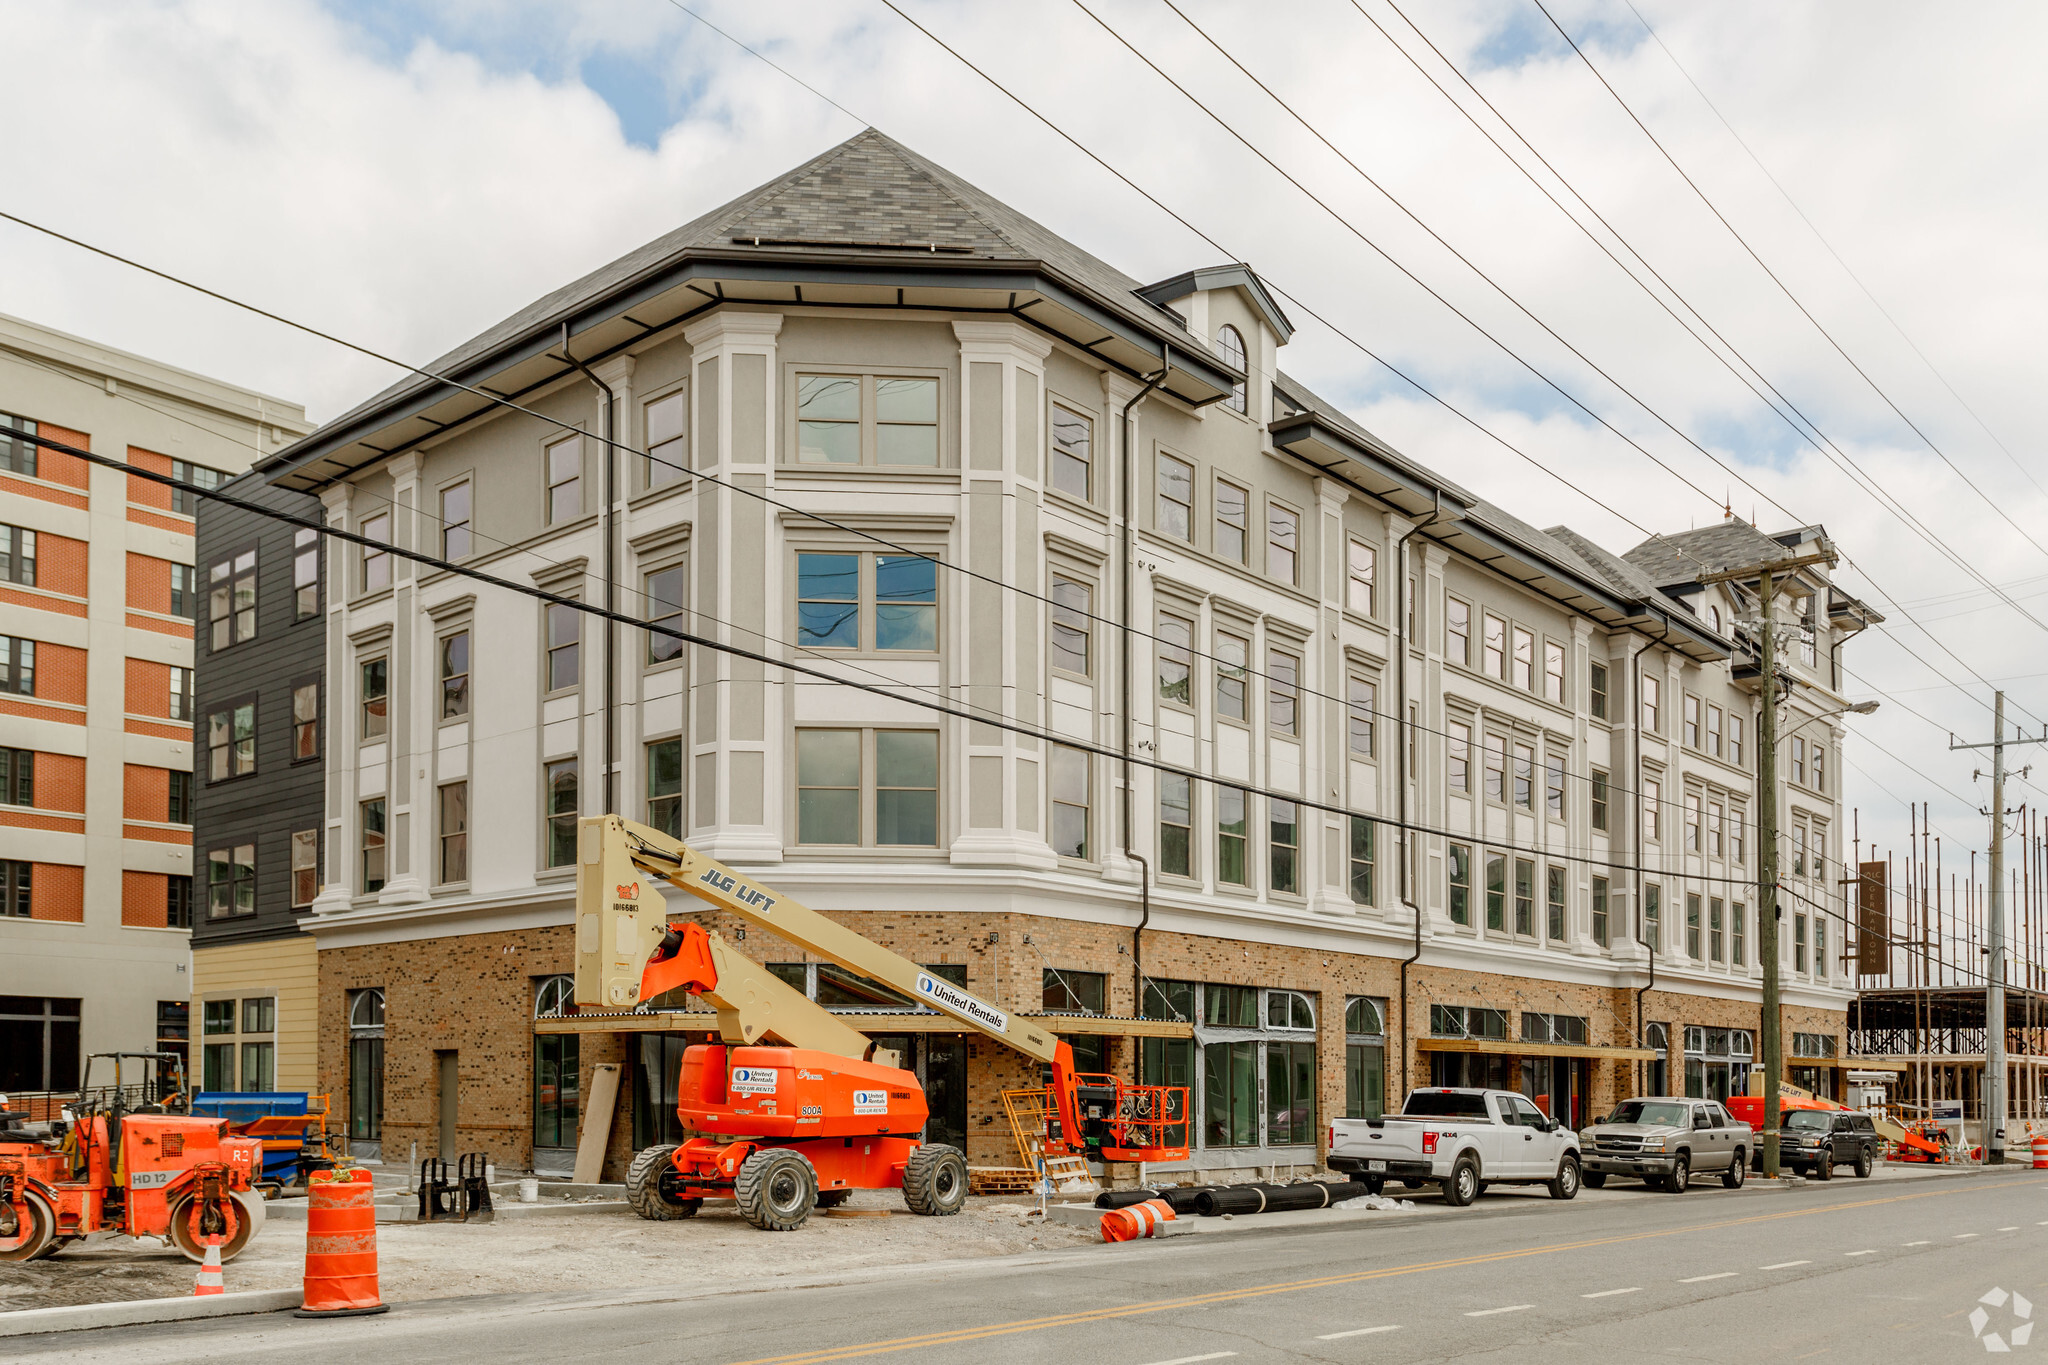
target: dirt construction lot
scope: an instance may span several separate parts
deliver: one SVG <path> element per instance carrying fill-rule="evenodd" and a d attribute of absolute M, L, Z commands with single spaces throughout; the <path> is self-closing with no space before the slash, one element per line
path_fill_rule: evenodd
<path fill-rule="evenodd" d="M 621 1208 L 572 1213 L 507 1214 L 491 1225 L 379 1224 L 378 1241 L 382 1295 L 387 1302 L 489 1293 L 653 1286 L 701 1276 L 733 1277 L 810 1274 L 867 1265 L 996 1256 L 1097 1242 L 1098 1234 L 1065 1226 L 1042 1226 L 1016 1201 L 976 1197 L 954 1217 L 926 1218 L 908 1214 L 896 1193 L 862 1193 L 846 1208 L 887 1211 L 879 1217 L 812 1216 L 801 1230 L 765 1233 L 745 1223 L 731 1205 L 710 1204 L 693 1220 L 652 1224 Z M 0 1263 L 0 1311 L 189 1294 L 197 1267 L 148 1239 L 96 1236 L 46 1260 L 24 1264 Z M 302 1280 L 306 1222 L 274 1216 L 224 1275 L 229 1291 L 296 1287 Z"/>

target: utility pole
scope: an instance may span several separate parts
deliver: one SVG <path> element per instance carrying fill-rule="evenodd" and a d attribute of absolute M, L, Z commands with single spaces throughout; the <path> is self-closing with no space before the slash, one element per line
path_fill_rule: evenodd
<path fill-rule="evenodd" d="M 1983 1086 L 1987 1165 L 2001 1165 L 2005 1163 L 2006 1075 L 2004 978 L 2005 972 L 2004 820 L 2005 747 L 2012 745 L 2048 743 L 2048 725 L 2040 737 L 2026 737 L 2023 733 L 2009 742 L 2004 735 L 2004 693 L 1997 691 L 1994 702 L 1994 739 L 1987 744 L 1960 744 L 1951 736 L 1950 750 L 1990 748 L 1992 752 L 1992 780 L 1985 1015 L 1986 1025 L 1986 1054 Z"/>
<path fill-rule="evenodd" d="M 1763 973 L 1760 1027 L 1764 1068 L 1762 1157 L 1764 1178 L 1776 1179 L 1780 1170 L 1780 1096 L 1783 1073 L 1778 890 L 1778 792 L 1776 759 L 1778 690 L 1775 604 L 1778 594 L 1798 569 L 1817 564 L 1835 565 L 1836 556 L 1831 544 L 1822 540 L 1820 552 L 1779 558 L 1701 575 L 1700 584 L 1756 578 L 1758 583 L 1761 691 L 1757 744 L 1758 947 Z"/>

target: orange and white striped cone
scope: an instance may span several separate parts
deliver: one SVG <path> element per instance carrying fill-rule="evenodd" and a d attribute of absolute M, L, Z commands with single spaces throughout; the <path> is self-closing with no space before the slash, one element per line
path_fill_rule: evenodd
<path fill-rule="evenodd" d="M 1159 1224 L 1177 1218 L 1171 1207 L 1164 1200 L 1149 1200 L 1142 1203 L 1106 1212 L 1100 1221 L 1100 1229 L 1104 1242 L 1115 1242 L 1155 1236 Z"/>
<path fill-rule="evenodd" d="M 194 1296 L 207 1296 L 225 1294 L 221 1252 L 222 1239 L 218 1234 L 206 1237 L 206 1248 L 204 1258 L 197 1276 Z"/>

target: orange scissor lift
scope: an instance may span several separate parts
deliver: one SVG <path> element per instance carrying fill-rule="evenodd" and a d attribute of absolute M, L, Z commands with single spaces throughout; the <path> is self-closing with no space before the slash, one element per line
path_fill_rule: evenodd
<path fill-rule="evenodd" d="M 1071 1048 L 1038 1022 L 1001 1009 L 811 909 L 652 828 L 611 815 L 582 820 L 578 858 L 575 997 L 579 1009 L 639 1009 L 672 990 L 685 989 L 716 1009 L 719 1041 L 686 1048 L 679 1083 L 678 1117 L 694 1137 L 637 1153 L 628 1172 L 628 1198 L 642 1216 L 660 1220 L 693 1216 L 705 1199 L 732 1198 L 753 1225 L 772 1231 L 800 1227 L 814 1207 L 841 1203 L 854 1189 L 900 1189 L 911 1211 L 932 1216 L 958 1213 L 969 1191 L 964 1153 L 920 1138 L 929 1112 L 921 1085 L 895 1056 L 699 924 L 672 920 L 660 887 L 666 883 L 1051 1067 L 1045 1157 L 1126 1162 L 1186 1159 L 1186 1088 L 1131 1085 L 1114 1076 L 1076 1074 Z"/>

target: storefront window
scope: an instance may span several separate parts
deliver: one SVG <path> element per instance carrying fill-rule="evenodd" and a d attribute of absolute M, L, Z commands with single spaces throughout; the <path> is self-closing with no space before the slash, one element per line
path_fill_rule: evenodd
<path fill-rule="evenodd" d="M 573 1159 L 550 1161 L 542 1155 L 545 1148 L 566 1153 L 576 1145 L 579 1109 L 580 1038 L 574 1034 L 535 1034 L 534 1041 L 533 1090 L 533 1139 L 536 1172 L 548 1166 L 547 1174 L 573 1165 Z M 544 978 L 537 986 L 534 1014 L 535 1020 L 564 1017 L 573 999 L 573 979 L 566 975 Z"/>
<path fill-rule="evenodd" d="M 384 1099 L 385 1025 L 385 997 L 382 989 L 370 988 L 353 993 L 349 1007 L 349 1134 L 353 1156 L 381 1160 L 381 1133 Z"/>
<path fill-rule="evenodd" d="M 1385 1106 L 1384 1002 L 1364 997 L 1354 997 L 1347 1001 L 1345 1015 L 1346 1045 L 1346 1118 L 1373 1118 L 1382 1116 Z"/>

